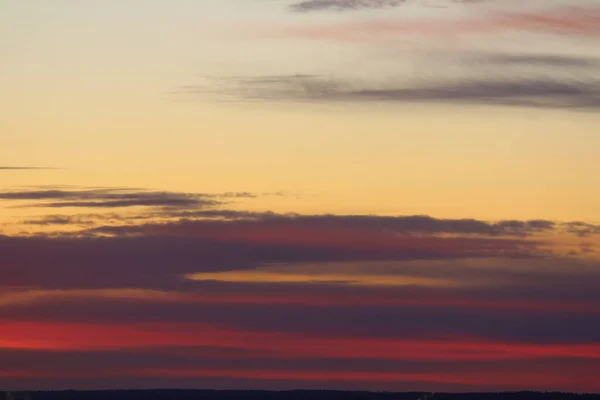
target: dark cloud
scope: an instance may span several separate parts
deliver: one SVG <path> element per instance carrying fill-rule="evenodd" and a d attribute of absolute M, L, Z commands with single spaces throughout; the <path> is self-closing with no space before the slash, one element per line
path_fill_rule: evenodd
<path fill-rule="evenodd" d="M 210 194 L 184 193 L 164 191 L 153 191 L 140 189 L 114 188 L 92 188 L 61 187 L 57 188 L 51 188 L 16 190 L 0 192 L 0 200 L 21 201 L 32 201 L 36 203 L 25 205 L 24 207 L 62 208 L 66 207 L 85 208 L 119 208 L 140 206 L 173 209 L 192 209 L 220 204 L 224 199 L 247 198 L 253 198 L 259 195 L 246 192 L 229 192 L 217 194 Z"/>
<path fill-rule="evenodd" d="M 182 213 L 181 217 L 221 217 L 235 219 L 246 219 L 250 221 L 259 221 L 264 224 L 290 224 L 318 229 L 319 228 L 369 229 L 402 233 L 426 234 L 431 235 L 449 233 L 456 234 L 524 236 L 555 229 L 556 223 L 546 220 L 530 220 L 526 221 L 510 220 L 495 222 L 489 222 L 472 219 L 439 219 L 424 215 L 402 216 L 346 215 L 313 215 L 265 213 L 257 213 L 229 210 L 200 210 L 196 212 Z"/>
<path fill-rule="evenodd" d="M 97 261 L 113 263 L 118 261 L 102 258 L 110 255 L 117 246 L 148 248 L 151 253 L 160 248 L 159 254 L 149 256 L 148 265 L 167 262 L 169 254 L 173 252 L 173 262 L 182 265 L 196 265 L 198 272 L 207 266 L 216 270 L 236 265 L 243 269 L 270 262 L 306 262 L 364 260 L 451 259 L 467 257 L 541 257 L 558 254 L 546 240 L 549 234 L 563 234 L 585 236 L 600 234 L 600 228 L 594 224 L 581 222 L 564 223 L 545 220 L 507 220 L 494 222 L 471 219 L 441 219 L 423 215 L 402 216 L 350 215 L 318 215 L 286 214 L 212 208 L 206 209 L 190 209 L 170 208 L 134 214 L 100 213 L 67 215 L 55 214 L 21 221 L 31 226 L 55 227 L 50 236 L 5 238 L 0 244 L 23 240 L 35 247 L 55 246 L 66 251 L 65 256 L 77 248 L 104 254 L 99 257 L 89 254 L 76 261 L 61 261 L 67 264 L 85 263 L 85 257 L 92 257 L 91 266 Z M 593 244 L 587 243 L 576 247 L 576 256 L 592 252 Z M 137 263 L 144 263 L 145 252 L 131 252 Z M 194 272 L 193 268 L 182 271 Z"/>
<path fill-rule="evenodd" d="M 169 280 L 180 280 L 185 273 L 212 271 L 245 270 L 269 263 L 297 262 L 324 262 L 362 260 L 396 260 L 474 257 L 533 257 L 541 255 L 535 242 L 512 239 L 409 237 L 395 237 L 383 234 L 363 232 L 350 233 L 309 229 L 279 228 L 275 230 L 260 226 L 241 226 L 236 224 L 195 222 L 191 223 L 149 225 L 142 227 L 115 227 L 103 229 L 114 234 L 134 233 L 134 237 L 90 238 L 0 237 L 0 284 L 4 286 L 25 286 L 63 288 L 90 287 L 144 287 Z"/>
<path fill-rule="evenodd" d="M 276 395 L 281 396 L 281 391 L 289 391 L 290 398 L 297 397 L 298 391 L 304 395 L 313 395 L 314 400 L 323 400 L 331 397 L 317 397 L 336 395 L 335 391 L 365 391 L 378 392 L 380 396 L 385 396 L 383 390 L 399 392 L 448 392 L 484 392 L 529 389 L 527 385 L 515 385 L 496 383 L 465 383 L 434 380 L 430 381 L 396 381 L 383 383 L 379 381 L 350 379 L 325 382 L 321 380 L 307 380 L 261 377 L 261 379 L 234 376 L 228 377 L 187 376 L 181 377 L 148 377 L 132 375 L 118 376 L 113 375 L 98 377 L 97 373 L 91 377 L 81 377 L 75 380 L 63 377 L 49 378 L 38 377 L 34 378 L 0 378 L 0 385 L 7 390 L 46 390 L 50 391 L 63 390 L 95 390 L 102 388 L 109 390 L 120 390 L 134 388 L 156 392 L 157 387 L 162 388 L 167 394 L 170 389 L 173 397 L 181 397 L 180 388 L 193 388 L 230 391 L 239 390 L 246 394 L 246 390 L 262 391 L 263 398 L 267 400 L 274 392 L 265 392 L 276 390 Z M 577 391 L 596 392 L 598 385 L 590 384 L 586 386 L 569 384 L 553 379 L 541 386 L 550 391 Z M 90 396 L 96 398 L 105 396 L 105 392 L 91 392 Z M 139 396 L 145 398 L 149 395 L 140 390 Z M 393 400 L 397 399 L 397 394 L 391 393 Z M 314 394 L 304 392 L 307 390 L 315 390 Z M 207 394 L 203 390 L 202 397 Z M 59 397 L 62 392 L 56 392 Z M 192 396 L 198 395 L 192 392 Z"/>
<path fill-rule="evenodd" d="M 17 200 L 50 201 L 42 203 L 36 203 L 35 206 L 52 208 L 59 207 L 76 207 L 109 208 L 139 206 L 190 207 L 213 204 L 213 202 L 192 194 L 167 192 L 125 191 L 109 189 L 86 189 L 82 190 L 53 190 L 13 191 L 0 193 L 0 200 Z"/>
<path fill-rule="evenodd" d="M 555 224 L 547 221 L 507 221 L 492 224 L 474 220 L 438 220 L 430 217 L 310 216 L 211 210 L 196 210 L 218 218 L 93 229 L 113 237 L 13 237 L 0 237 L 0 325 L 4 339 L 18 338 L 18 343 L 41 343 L 43 347 L 17 350 L 0 349 L 0 356 L 11 371 L 26 371 L 37 376 L 33 384 L 42 386 L 42 376 L 69 376 L 76 384 L 85 385 L 87 374 L 121 379 L 145 368 L 230 370 L 252 372 L 269 369 L 300 374 L 311 371 L 360 372 L 446 371 L 450 362 L 462 371 L 497 371 L 493 365 L 512 371 L 562 376 L 557 366 L 585 369 L 599 358 L 595 353 L 587 355 L 573 346 L 594 346 L 600 339 L 600 305 L 598 264 L 552 256 L 537 249 L 540 244 L 522 235 L 556 229 Z M 338 270 L 350 276 L 374 275 L 389 279 L 419 277 L 456 282 L 458 286 L 416 285 L 390 285 L 354 286 L 338 282 L 314 283 L 309 274 L 332 274 Z M 301 283 L 220 281 L 213 276 L 205 280 L 185 280 L 186 273 L 271 271 L 306 273 L 307 279 Z M 426 343 L 415 351 L 409 341 L 441 340 L 440 350 L 431 350 Z M 33 380 L 18 376 L 0 379 L 8 387 Z M 435 236 L 449 232 L 472 236 L 447 237 Z M 504 232 L 517 232 L 514 238 L 497 237 Z M 579 388 L 589 374 L 581 373 Z M 310 385 L 313 379 L 308 376 L 301 386 Z M 206 384 L 214 387 L 216 380 L 210 377 Z M 47 382 L 56 389 L 59 379 Z M 402 229 L 422 234 L 398 233 Z"/>
<path fill-rule="evenodd" d="M 591 235 L 596 235 L 600 234 L 600 226 L 594 224 L 578 221 L 566 223 L 566 228 L 569 233 L 575 234 L 583 237 Z"/>
<path fill-rule="evenodd" d="M 330 214 L 310 215 L 291 213 L 257 212 L 219 208 L 203 208 L 199 206 L 212 206 L 221 204 L 212 195 L 206 199 L 202 194 L 197 198 L 186 195 L 163 193 L 149 193 L 148 197 L 135 194 L 133 199 L 103 200 L 108 204 L 103 207 L 116 207 L 116 203 L 122 206 L 128 204 L 162 206 L 170 205 L 170 209 L 136 215 L 121 215 L 117 213 L 105 214 L 78 214 L 74 215 L 58 214 L 25 220 L 25 223 L 33 225 L 60 225 L 101 223 L 111 221 L 138 221 L 151 218 L 166 218 L 193 221 L 210 227 L 223 226 L 218 220 L 236 222 L 240 227 L 253 225 L 270 226 L 290 226 L 317 229 L 351 229 L 423 235 L 455 234 L 460 235 L 507 236 L 524 237 L 539 233 L 562 230 L 578 234 L 591 234 L 600 228 L 595 225 L 581 222 L 559 223 L 548 220 L 507 220 L 492 222 L 473 219 L 442 219 L 424 215 L 397 216 L 357 215 L 334 215 Z M 110 226 L 102 226 L 86 233 L 134 233 L 142 228 L 133 226 L 126 228 L 114 228 Z M 5 195 L 23 198 L 32 198 L 41 195 L 37 192 L 11 193 Z M 72 206 L 73 202 L 64 202 L 58 203 L 60 207 Z M 243 193 L 230 195 L 236 197 L 251 197 L 251 195 Z M 59 207 L 53 203 L 50 203 L 49 208 Z M 81 204 L 97 203 L 85 201 Z M 40 192 L 45 196 L 48 192 Z M 47 206 L 46 202 L 39 206 Z"/>
<path fill-rule="evenodd" d="M 525 237 L 540 233 L 556 231 L 565 232 L 582 236 L 594 234 L 600 234 L 600 227 L 594 224 L 582 222 L 569 222 L 565 223 L 546 220 L 505 220 L 494 222 L 472 219 L 444 219 L 423 215 L 398 216 L 356 215 L 334 215 L 330 214 L 312 215 L 289 213 L 285 214 L 270 212 L 253 212 L 240 210 L 220 209 L 203 209 L 199 210 L 185 210 L 169 212 L 168 216 L 182 219 L 182 224 L 195 222 L 197 228 L 205 227 L 216 228 L 229 225 L 222 223 L 227 221 L 234 222 L 240 227 L 259 226 L 268 227 L 283 226 L 316 229 L 346 229 L 350 230 L 406 234 L 411 235 L 439 235 L 444 234 Z M 123 228 L 101 227 L 95 231 L 101 233 L 138 233 L 148 228 L 132 226 Z M 54 216 L 61 222 L 69 218 Z M 214 218 L 223 221 L 209 221 Z"/>
<path fill-rule="evenodd" d="M 2 200 L 40 206 L 56 203 L 107 203 L 112 212 L 71 215 L 50 214 L 27 222 L 60 228 L 77 225 L 80 230 L 62 235 L 0 236 L 0 324 L 3 339 L 18 349 L 0 349 L 2 361 L 15 360 L 6 369 L 15 375 L 0 379 L 5 388 L 27 383 L 57 388 L 64 376 L 70 377 L 71 385 L 89 385 L 87 377 L 133 378 L 152 367 L 171 371 L 208 370 L 231 376 L 275 371 L 293 374 L 304 388 L 314 383 L 315 371 L 330 371 L 336 381 L 351 371 L 366 383 L 372 373 L 432 373 L 433 381 L 450 361 L 466 375 L 456 377 L 456 385 L 473 377 L 468 368 L 481 372 L 481 387 L 491 388 L 482 369 L 492 376 L 498 362 L 511 371 L 561 376 L 558 365 L 580 368 L 578 387 L 594 381 L 584 369 L 599 358 L 594 347 L 599 340 L 600 275 L 597 262 L 560 256 L 551 250 L 552 243 L 541 240 L 561 231 L 580 236 L 596 227 L 585 222 L 565 224 L 546 220 L 510 220 L 491 222 L 472 219 L 441 219 L 428 216 L 322 215 L 283 214 L 215 208 L 226 200 L 259 196 L 251 193 L 194 194 L 108 188 L 46 187 L 2 192 Z M 138 214 L 115 212 L 115 203 L 149 206 Z M 285 379 L 260 376 L 269 387 L 286 386 Z M 578 248 L 592 248 L 594 239 L 576 239 Z M 439 340 L 439 350 L 432 349 L 422 340 Z M 218 378 L 198 378 L 211 387 L 217 385 Z M 286 274 L 301 276 L 299 281 L 281 282 Z M 184 381 L 165 377 L 165 385 Z M 369 284 L 368 277 L 377 277 L 380 281 Z M 229 384 L 248 385 L 234 379 Z M 411 341 L 421 343 L 415 351 Z"/>
<path fill-rule="evenodd" d="M 0 319 L 17 321 L 22 319 L 51 322 L 55 321 L 114 325 L 146 323 L 159 325 L 178 324 L 209 324 L 239 331 L 299 333 L 316 336 L 356 338 L 390 338 L 421 339 L 441 337 L 473 337 L 505 342 L 550 343 L 597 343 L 600 339 L 600 301 L 597 297 L 588 303 L 590 309 L 577 311 L 561 310 L 558 304 L 572 300 L 555 291 L 553 301 L 547 300 L 547 309 L 531 307 L 531 300 L 524 295 L 519 296 L 508 288 L 490 288 L 492 297 L 504 296 L 516 301 L 512 303 L 505 298 L 505 307 L 480 306 L 476 303 L 486 301 L 483 291 L 470 295 L 468 287 L 460 293 L 465 303 L 472 302 L 472 306 L 459 306 L 451 295 L 426 304 L 427 296 L 437 297 L 444 293 L 444 289 L 412 290 L 413 302 L 386 304 L 386 300 L 405 296 L 401 287 L 391 290 L 351 288 L 342 292 L 333 285 L 322 289 L 308 283 L 291 289 L 294 294 L 309 299 L 328 289 L 333 291 L 329 296 L 333 299 L 343 294 L 348 304 L 310 303 L 286 303 L 281 301 L 281 296 L 265 296 L 264 303 L 247 302 L 249 286 L 240 292 L 230 293 L 229 301 L 209 301 L 215 297 L 223 297 L 223 293 L 215 289 L 205 292 L 206 286 L 186 293 L 204 294 L 206 300 L 199 299 L 194 302 L 167 302 L 157 296 L 153 298 L 84 298 L 46 299 L 28 304 L 13 304 L 7 307 L 0 307 Z M 277 287 L 276 283 L 255 286 L 252 292 L 256 297 L 265 286 Z M 374 295 L 382 302 L 370 302 Z M 285 293 L 285 285 L 279 292 Z M 418 305 L 417 299 L 425 303 Z"/>
<path fill-rule="evenodd" d="M 115 213 L 109 214 L 102 214 L 96 213 L 92 214 L 63 215 L 59 214 L 53 215 L 48 215 L 43 217 L 23 220 L 22 223 L 28 225 L 51 226 L 59 226 L 94 225 L 98 223 L 108 223 L 112 221 L 119 222 L 135 219 L 136 220 L 148 218 L 144 216 L 128 216 L 126 217 Z"/>
<path fill-rule="evenodd" d="M 141 368 L 149 366 L 160 366 L 168 368 L 200 368 L 211 367 L 221 369 L 225 368 L 238 369 L 256 369 L 261 367 L 268 370 L 287 370 L 293 367 L 300 371 L 325 370 L 376 372 L 410 372 L 421 373 L 442 372 L 450 368 L 455 372 L 494 371 L 500 372 L 511 367 L 511 363 L 504 361 L 477 361 L 469 363 L 457 361 L 394 360 L 376 359 L 357 359 L 315 358 L 297 359 L 283 358 L 279 359 L 267 358 L 268 354 L 256 354 L 242 350 L 199 347 L 173 346 L 174 347 L 111 351 L 90 351 L 72 352 L 66 351 L 0 350 L 0 355 L 5 362 L 22 369 L 47 371 L 58 366 L 61 370 L 68 371 L 84 367 L 110 368 L 114 365 L 120 365 L 122 369 Z M 548 363 L 537 360 L 527 360 L 522 363 L 523 372 L 529 369 L 541 370 L 550 375 L 562 372 L 556 365 L 561 362 L 566 363 L 578 370 L 593 369 L 599 363 L 588 360 L 572 360 L 557 358 Z"/>

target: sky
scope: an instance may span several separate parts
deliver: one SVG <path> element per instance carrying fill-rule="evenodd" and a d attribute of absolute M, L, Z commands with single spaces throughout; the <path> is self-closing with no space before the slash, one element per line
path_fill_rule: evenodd
<path fill-rule="evenodd" d="M 214 388 L 219 389 L 317 389 L 434 391 L 550 390 L 600 393 L 596 371 L 600 369 L 600 168 L 600 5 L 591 0 L 41 0 L 3 0 L 0 5 L 0 267 L 0 389 Z"/>

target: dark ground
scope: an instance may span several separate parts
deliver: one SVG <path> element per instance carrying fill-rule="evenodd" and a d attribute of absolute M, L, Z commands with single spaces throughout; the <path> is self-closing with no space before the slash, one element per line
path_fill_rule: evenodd
<path fill-rule="evenodd" d="M 415 392 L 400 393 L 388 392 L 356 392 L 303 390 L 287 391 L 253 391 L 195 390 L 121 390 L 117 391 L 58 391 L 14 392 L 4 398 L 16 400 L 138 400 L 212 399 L 231 400 L 237 399 L 244 400 L 297 400 L 301 399 L 320 400 L 328 399 L 345 400 L 466 400 L 568 400 L 572 399 L 583 400 L 600 400 L 600 394 L 585 394 L 526 392 L 494 393 L 435 393 L 435 394 Z M 2 395 L 5 393 L 0 392 L 0 400 L 4 400 Z"/>

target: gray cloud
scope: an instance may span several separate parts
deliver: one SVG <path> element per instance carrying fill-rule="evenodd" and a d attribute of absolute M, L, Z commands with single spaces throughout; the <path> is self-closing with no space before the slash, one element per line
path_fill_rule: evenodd
<path fill-rule="evenodd" d="M 59 168 L 49 167 L 36 167 L 16 166 L 0 166 L 0 170 L 54 170 Z"/>
<path fill-rule="evenodd" d="M 295 3 L 290 6 L 291 9 L 298 12 L 304 12 L 330 10 L 336 10 L 340 11 L 349 10 L 368 9 L 394 7 L 398 6 L 406 2 L 408 0 L 306 0 Z"/>
<path fill-rule="evenodd" d="M 57 208 L 71 207 L 100 208 L 119 208 L 140 206 L 151 207 L 159 207 L 173 209 L 191 209 L 202 207 L 211 206 L 222 203 L 222 199 L 249 198 L 257 197 L 258 195 L 246 192 L 229 192 L 218 194 L 209 194 L 185 193 L 162 191 L 154 191 L 138 189 L 114 188 L 87 188 L 66 187 L 62 188 L 50 188 L 15 190 L 0 192 L 0 200 L 19 201 L 32 201 L 36 202 L 20 207 L 34 207 Z"/>
<path fill-rule="evenodd" d="M 566 226 L 568 232 L 584 237 L 584 236 L 595 235 L 600 234 L 600 226 L 598 225 L 588 223 L 584 222 L 570 222 L 566 224 Z"/>
<path fill-rule="evenodd" d="M 235 222 L 239 227 L 258 226 L 281 226 L 318 229 L 345 229 L 363 231 L 394 233 L 412 235 L 439 235 L 443 234 L 527 237 L 538 233 L 551 232 L 564 232 L 581 236 L 600 234 L 600 226 L 591 223 L 579 221 L 567 222 L 560 222 L 540 219 L 536 220 L 503 220 L 494 222 L 474 219 L 451 219 L 437 218 L 425 215 L 393 216 L 361 215 L 342 215 L 324 214 L 316 215 L 289 213 L 257 212 L 215 208 L 195 210 L 176 210 L 168 213 L 170 217 L 179 218 L 184 222 L 196 223 L 198 227 L 204 224 L 208 226 L 220 225 L 227 221 Z M 113 233 L 119 233 L 119 229 L 124 229 L 123 233 L 129 232 L 136 232 L 139 228 L 133 227 L 119 228 Z M 211 219 L 225 220 L 221 222 L 210 222 Z M 99 229 L 109 231 L 113 228 L 107 227 Z"/>
<path fill-rule="evenodd" d="M 512 78 L 490 80 L 426 83 L 421 86 L 408 86 L 391 83 L 386 85 L 372 85 L 355 82 L 334 81 L 316 76 L 310 78 L 290 76 L 273 78 L 261 77 L 255 80 L 249 78 L 243 83 L 232 81 L 233 86 L 221 92 L 250 100 L 339 102 L 340 101 L 418 103 L 432 103 L 481 104 L 523 107 L 554 108 L 585 110 L 595 110 L 600 108 L 600 80 L 580 81 L 576 80 L 566 81 L 547 79 L 526 79 Z M 203 92 L 198 87 L 195 92 Z M 194 93 L 194 88 L 187 93 Z"/>
<path fill-rule="evenodd" d="M 319 229 L 342 229 L 358 231 L 391 233 L 410 235 L 436 235 L 451 234 L 458 235 L 526 237 L 545 232 L 563 232 L 584 237 L 591 235 L 600 234 L 600 226 L 583 221 L 561 222 L 546 220 L 515 220 L 487 221 L 472 219 L 452 219 L 436 218 L 425 215 L 393 216 L 361 215 L 340 215 L 326 214 L 316 215 L 289 213 L 261 212 L 214 208 L 186 209 L 170 209 L 134 215 L 121 215 L 117 213 L 103 214 L 78 214 L 74 215 L 58 214 L 25 220 L 25 223 L 33 225 L 61 225 L 78 224 L 91 225 L 95 222 L 105 224 L 84 232 L 88 235 L 101 234 L 136 234 L 144 231 L 147 227 L 143 225 L 131 225 L 123 227 L 109 225 L 109 221 L 139 223 L 144 220 L 155 218 L 164 218 L 174 222 L 194 224 L 199 230 L 203 227 L 219 229 L 224 226 L 229 226 L 233 223 L 241 228 L 246 227 L 281 227 Z"/>
<path fill-rule="evenodd" d="M 178 282 L 185 273 L 212 271 L 245 270 L 272 263 L 335 262 L 369 260 L 457 259 L 476 257 L 529 258 L 546 255 L 533 240 L 480 237 L 399 236 L 382 228 L 369 219 L 346 222 L 343 218 L 325 218 L 321 221 L 317 218 L 313 220 L 239 221 L 202 220 L 123 226 L 107 226 L 85 230 L 74 237 L 53 238 L 43 237 L 0 237 L 0 283 L 9 286 L 35 286 L 59 288 L 94 287 L 142 287 L 164 283 L 173 279 Z M 111 234 L 110 238 L 94 237 Z"/>
<path fill-rule="evenodd" d="M 181 88 L 181 93 L 193 94 L 210 93 L 224 95 L 236 99 L 263 101 L 304 101 L 322 103 L 351 101 L 356 102 L 440 103 L 501 105 L 505 106 L 593 110 L 600 108 L 600 58 L 559 54 L 475 53 L 456 54 L 448 57 L 430 55 L 427 61 L 431 66 L 430 77 L 403 79 L 392 76 L 386 79 L 376 76 L 359 79 L 350 78 L 340 79 L 330 76 L 301 74 L 246 77 L 238 76 L 216 79 L 204 86 L 189 86 Z M 436 70 L 436 65 L 443 65 L 444 69 Z M 454 71 L 457 75 L 447 75 Z"/>
<path fill-rule="evenodd" d="M 510 220 L 495 222 L 489 222 L 472 219 L 439 219 L 424 215 L 400 216 L 352 215 L 319 215 L 279 214 L 271 212 L 262 213 L 230 210 L 220 210 L 213 209 L 178 213 L 178 215 L 185 218 L 198 217 L 220 217 L 241 220 L 257 221 L 263 224 L 285 224 L 315 228 L 369 229 L 402 233 L 429 234 L 439 234 L 450 233 L 459 234 L 525 236 L 539 232 L 549 231 L 556 228 L 556 223 L 546 220 L 530 220 L 526 221 Z"/>
<path fill-rule="evenodd" d="M 406 3 L 411 2 L 411 0 L 303 0 L 301 1 L 297 1 L 289 6 L 293 11 L 300 12 L 310 12 L 331 10 L 340 11 L 352 11 L 364 9 L 380 9 L 397 7 Z M 431 6 L 430 1 L 422 1 L 424 7 L 446 7 L 450 2 L 459 3 L 472 3 L 486 1 L 484 0 L 446 0 L 446 5 L 437 3 Z M 413 2 L 420 0 L 412 0 Z"/>
<path fill-rule="evenodd" d="M 600 59 L 596 58 L 572 55 L 546 54 L 491 54 L 487 56 L 484 54 L 475 54 L 471 59 L 472 61 L 484 64 L 491 64 L 497 66 L 509 66 L 513 65 L 522 66 L 540 66 L 549 67 L 572 68 L 580 68 L 587 69 L 600 67 Z"/>

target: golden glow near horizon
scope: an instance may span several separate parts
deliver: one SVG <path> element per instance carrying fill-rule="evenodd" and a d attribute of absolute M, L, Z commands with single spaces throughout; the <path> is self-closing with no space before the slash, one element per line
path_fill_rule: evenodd
<path fill-rule="evenodd" d="M 119 123 L 112 120 L 69 122 L 66 127 L 38 119 L 39 126 L 31 126 L 28 120 L 13 120 L 13 151 L 3 146 L 1 159 L 8 165 L 53 166 L 62 170 L 2 171 L 2 182 L 5 187 L 42 184 L 62 184 L 94 186 L 138 187 L 189 192 L 249 191 L 253 192 L 284 191 L 300 194 L 291 198 L 268 198 L 251 202 L 247 206 L 277 211 L 396 214 L 421 213 L 442 217 L 473 217 L 486 219 L 515 218 L 544 218 L 564 220 L 599 220 L 600 190 L 592 184 L 598 165 L 594 150 L 593 129 L 600 121 L 596 116 L 543 112 L 466 112 L 458 108 L 434 120 L 424 118 L 427 110 L 363 110 L 359 116 L 325 115 L 319 111 L 289 109 L 245 111 L 216 109 L 211 116 L 202 105 L 178 105 L 187 111 L 180 119 L 151 112 L 152 117 L 134 115 Z M 61 126 L 60 135 L 37 133 L 45 126 Z M 26 134 L 40 138 L 30 145 Z M 5 215 L 15 214 L 15 210 L 2 210 Z"/>

